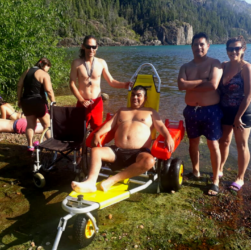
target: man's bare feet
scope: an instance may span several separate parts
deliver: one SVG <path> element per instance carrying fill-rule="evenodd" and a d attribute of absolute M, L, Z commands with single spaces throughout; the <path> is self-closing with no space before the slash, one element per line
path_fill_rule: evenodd
<path fill-rule="evenodd" d="M 103 191 L 105 192 L 109 190 L 109 188 L 115 184 L 109 177 L 108 179 L 107 179 L 102 182 L 101 182 L 100 186 Z"/>
<path fill-rule="evenodd" d="M 96 185 L 94 185 L 87 181 L 82 182 L 78 182 L 72 181 L 71 186 L 74 191 L 78 193 L 91 193 L 96 191 L 97 190 Z"/>

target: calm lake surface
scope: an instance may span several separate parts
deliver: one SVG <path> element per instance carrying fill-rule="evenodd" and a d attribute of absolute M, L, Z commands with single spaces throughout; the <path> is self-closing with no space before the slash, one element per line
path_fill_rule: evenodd
<path fill-rule="evenodd" d="M 185 106 L 184 98 L 185 92 L 183 91 L 179 91 L 177 85 L 177 78 L 180 66 L 193 59 L 193 57 L 190 45 L 182 45 L 180 46 L 137 46 L 115 47 L 99 47 L 96 56 L 105 59 L 108 65 L 109 70 L 114 79 L 121 81 L 129 81 L 139 66 L 144 63 L 150 63 L 154 65 L 161 79 L 161 94 L 159 112 L 163 120 L 167 118 L 174 120 L 184 119 L 182 113 Z M 127 91 L 123 89 L 115 89 L 109 86 L 107 82 L 102 78 L 101 86 L 103 92 L 109 94 L 110 99 L 104 103 L 104 113 L 110 112 L 114 113 L 119 107 L 126 106 Z M 211 45 L 208 54 L 211 57 L 218 58 L 221 62 L 229 60 L 226 53 L 225 45 Z M 248 44 L 244 59 L 251 62 L 251 44 Z M 151 74 L 151 69 L 149 67 L 139 72 L 142 73 Z M 76 52 L 75 57 L 78 57 L 78 48 L 75 48 Z"/>

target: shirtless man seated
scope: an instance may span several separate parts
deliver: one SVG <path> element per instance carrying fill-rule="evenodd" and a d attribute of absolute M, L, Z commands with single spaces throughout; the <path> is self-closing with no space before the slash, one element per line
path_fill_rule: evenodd
<path fill-rule="evenodd" d="M 144 104 L 147 98 L 147 90 L 142 86 L 137 86 L 133 88 L 130 101 L 131 103 L 131 108 L 123 108 L 119 109 L 112 119 L 105 124 L 94 136 L 94 144 L 96 145 L 100 144 L 100 136 L 105 133 L 115 128 L 115 145 L 108 147 L 93 147 L 91 153 L 91 165 L 89 175 L 87 180 L 83 182 L 72 182 L 72 187 L 75 192 L 96 192 L 96 183 L 101 166 L 103 160 L 118 165 L 116 170 L 124 168 L 121 172 L 107 179 L 101 183 L 101 189 L 106 192 L 110 187 L 119 181 L 139 175 L 147 171 L 153 167 L 155 162 L 154 157 L 150 154 L 151 138 L 151 131 L 154 127 L 165 139 L 165 145 L 169 151 L 173 152 L 174 146 L 174 142 L 169 132 L 160 118 L 159 114 L 153 108 L 145 108 Z"/>

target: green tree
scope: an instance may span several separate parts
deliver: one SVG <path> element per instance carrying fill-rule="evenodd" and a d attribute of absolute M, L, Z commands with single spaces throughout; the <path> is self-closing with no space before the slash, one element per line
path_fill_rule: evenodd
<path fill-rule="evenodd" d="M 57 3 L 56 1 L 47 4 L 45 0 L 14 0 L 10 1 L 0 0 L 0 42 L 1 46 L 0 63 L 0 90 L 7 100 L 16 100 L 16 88 L 19 77 L 26 69 L 33 65 L 43 56 L 47 57 L 52 62 L 52 67 L 50 72 L 52 80 L 53 86 L 59 86 L 61 82 L 66 81 L 67 76 L 64 74 L 67 70 L 67 66 L 65 63 L 66 54 L 65 49 L 60 49 L 56 47 L 59 39 L 58 36 L 58 30 L 63 25 L 61 21 L 62 10 L 53 5 Z"/>

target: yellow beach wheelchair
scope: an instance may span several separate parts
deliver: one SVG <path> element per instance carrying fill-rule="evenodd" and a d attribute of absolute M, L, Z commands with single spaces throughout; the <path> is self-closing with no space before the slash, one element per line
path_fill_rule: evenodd
<path fill-rule="evenodd" d="M 153 142 L 151 150 L 151 154 L 156 158 L 156 163 L 151 170 L 137 177 L 124 180 L 123 183 L 117 183 L 104 193 L 100 188 L 100 182 L 96 183 L 97 191 L 93 193 L 80 193 L 72 192 L 62 201 L 62 208 L 69 214 L 59 220 L 58 231 L 52 250 L 56 250 L 63 232 L 69 219 L 76 215 L 76 219 L 73 228 L 73 233 L 75 241 L 81 248 L 90 244 L 99 230 L 98 225 L 98 220 L 97 211 L 119 202 L 128 198 L 133 194 L 149 187 L 153 182 L 157 181 L 158 185 L 158 191 L 164 191 L 179 190 L 183 181 L 183 171 L 184 169 L 182 160 L 178 159 L 171 159 L 171 153 L 164 146 L 164 139 L 160 134 L 156 139 L 156 132 L 153 131 L 152 136 Z M 139 67 L 131 79 L 134 83 L 134 87 L 138 85 L 142 85 L 147 88 L 147 101 L 145 106 L 153 108 L 158 111 L 159 107 L 160 92 L 161 80 L 156 70 L 152 64 L 146 63 Z M 166 120 L 165 124 L 175 142 L 175 150 L 183 138 L 185 130 L 184 131 L 183 121 L 173 122 Z M 109 168 L 109 164 L 101 167 L 99 177 L 107 178 L 112 174 L 116 174 Z M 114 131 L 111 131 L 101 137 L 102 145 L 104 145 L 112 140 L 114 136 Z M 138 73 L 145 67 L 150 67 L 154 73 L 149 75 L 142 75 Z M 91 148 L 91 138 L 96 131 L 93 131 L 88 137 L 86 141 L 86 146 Z M 129 90 L 128 99 L 128 107 L 131 94 L 131 90 Z M 136 187 L 130 188 L 129 183 L 136 184 Z M 106 121 L 110 119 L 109 114 Z M 154 83 L 156 79 L 157 84 Z"/>

